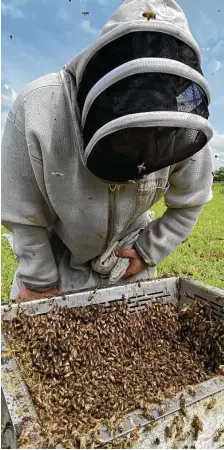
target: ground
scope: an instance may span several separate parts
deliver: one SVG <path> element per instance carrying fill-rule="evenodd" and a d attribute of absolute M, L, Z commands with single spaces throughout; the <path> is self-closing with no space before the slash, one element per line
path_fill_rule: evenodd
<path fill-rule="evenodd" d="M 213 186 L 213 200 L 205 206 L 193 231 L 186 242 L 179 246 L 172 254 L 159 264 L 158 269 L 158 275 L 163 276 L 169 274 L 188 276 L 203 282 L 220 288 L 224 288 L 224 184 L 217 184 Z M 2 300 L 9 299 L 10 290 L 14 272 L 17 266 L 17 260 L 10 247 L 6 238 L 2 237 Z M 161 216 L 165 208 L 163 201 L 161 201 L 153 208 L 157 217 Z M 2 226 L 2 233 L 7 232 Z"/>

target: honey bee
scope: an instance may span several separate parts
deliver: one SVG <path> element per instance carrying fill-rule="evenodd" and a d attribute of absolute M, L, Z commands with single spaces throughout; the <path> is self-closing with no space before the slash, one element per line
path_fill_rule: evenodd
<path fill-rule="evenodd" d="M 155 19 L 156 19 L 156 14 L 151 11 L 148 11 L 144 12 L 142 16 L 146 18 L 148 19 L 146 20 Z"/>
<path fill-rule="evenodd" d="M 166 409 L 166 405 L 161 405 L 159 409 L 159 414 L 162 415 L 165 413 Z"/>
<path fill-rule="evenodd" d="M 156 429 L 157 424 L 156 422 L 152 422 L 150 423 L 149 423 L 145 425 L 144 426 L 144 431 L 146 431 L 151 432 L 155 427 Z"/>
<path fill-rule="evenodd" d="M 171 438 L 172 437 L 172 433 L 170 427 L 166 426 L 165 431 L 165 435 L 167 438 Z"/>
<path fill-rule="evenodd" d="M 182 415 L 186 417 L 187 415 L 186 399 L 185 398 L 183 394 L 181 394 L 180 399 L 180 410 L 182 414 Z"/>
<path fill-rule="evenodd" d="M 137 166 L 137 168 L 139 172 L 140 175 L 144 170 L 145 172 L 146 168 L 144 164 L 144 161 L 143 163 Z"/>
<path fill-rule="evenodd" d="M 81 449 L 85 449 L 86 447 L 86 440 L 85 436 L 81 436 L 80 439 L 80 447 Z"/>
<path fill-rule="evenodd" d="M 224 427 L 222 428 L 220 428 L 220 429 L 216 431 L 214 438 L 214 441 L 217 442 L 218 442 L 222 434 L 223 432 L 224 434 Z"/>
<path fill-rule="evenodd" d="M 196 394 L 196 390 L 193 386 L 189 386 L 188 389 L 188 393 L 193 396 L 197 395 Z"/>
<path fill-rule="evenodd" d="M 192 423 L 193 433 L 195 441 L 196 440 L 198 439 L 199 431 L 203 431 L 203 424 L 201 420 L 200 420 L 198 416 L 194 416 Z"/>
<path fill-rule="evenodd" d="M 177 434 L 175 438 L 176 438 L 177 441 L 183 441 L 187 439 L 190 433 L 189 432 L 185 432 L 182 430 L 181 432 Z"/>
<path fill-rule="evenodd" d="M 207 408 L 207 409 L 211 410 L 209 409 L 213 409 L 216 403 L 216 399 L 214 398 L 212 399 L 208 402 L 206 406 Z"/>

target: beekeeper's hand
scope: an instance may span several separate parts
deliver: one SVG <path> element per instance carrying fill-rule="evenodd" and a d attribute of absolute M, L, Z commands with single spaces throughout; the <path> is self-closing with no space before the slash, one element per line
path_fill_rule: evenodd
<path fill-rule="evenodd" d="M 116 256 L 123 258 L 129 258 L 129 266 L 125 273 L 124 277 L 130 277 L 136 275 L 137 275 L 147 269 L 147 265 L 134 249 L 125 250 L 121 249 L 116 249 L 115 252 Z"/>
<path fill-rule="evenodd" d="M 61 293 L 60 292 L 57 288 L 52 288 L 47 291 L 41 292 L 35 292 L 30 290 L 24 286 L 23 286 L 20 291 L 19 295 L 17 296 L 17 300 L 22 300 L 26 301 L 35 300 L 48 297 L 52 297 Z"/>

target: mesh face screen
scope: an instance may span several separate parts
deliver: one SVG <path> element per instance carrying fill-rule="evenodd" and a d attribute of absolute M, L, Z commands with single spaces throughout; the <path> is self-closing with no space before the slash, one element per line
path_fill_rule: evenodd
<path fill-rule="evenodd" d="M 207 142 L 207 138 L 205 134 L 197 129 L 178 128 L 176 123 L 172 123 L 173 128 L 163 127 L 130 127 L 114 132 L 100 139 L 91 150 L 87 160 L 87 166 L 91 172 L 101 179 L 111 182 L 123 182 L 140 179 L 145 175 L 185 159 L 191 156 L 203 148 Z M 207 94 L 196 82 L 179 75 L 152 72 L 144 73 L 139 72 L 113 83 L 97 96 L 89 108 L 83 130 L 84 150 L 86 148 L 97 131 L 105 125 L 111 123 L 116 119 L 132 114 L 152 112 L 183 112 L 208 119 L 209 115 Z M 101 48 L 88 63 L 84 71 L 78 90 L 78 103 L 81 114 L 87 96 L 94 85 L 105 75 L 117 67 L 127 62 L 140 58 L 165 58 L 171 60 L 169 68 L 172 73 L 172 61 L 178 61 L 202 74 L 201 68 L 197 55 L 188 45 L 172 36 L 160 32 L 138 31 L 123 36 Z"/>
<path fill-rule="evenodd" d="M 78 102 L 81 113 L 82 112 L 85 100 L 92 87 L 105 75 L 117 67 L 129 61 L 140 58 L 166 58 L 181 62 L 187 65 L 202 74 L 201 68 L 196 53 L 188 45 L 172 36 L 160 32 L 138 31 L 130 33 L 119 38 L 114 41 L 109 43 L 96 52 L 88 63 L 84 71 L 81 82 L 78 89 Z"/>
<path fill-rule="evenodd" d="M 112 182 L 126 182 L 129 180 L 137 180 L 148 174 L 190 157 L 206 145 L 207 139 L 205 135 L 197 130 L 182 128 L 152 127 L 154 128 L 135 128 L 120 130 L 102 139 L 96 144 L 87 161 L 87 166 L 90 171 L 99 178 Z"/>
<path fill-rule="evenodd" d="M 126 115 L 144 112 L 161 111 L 176 111 L 197 114 L 205 118 L 209 117 L 207 96 L 201 87 L 196 84 L 184 78 L 173 75 L 153 73 L 144 73 L 128 77 L 114 84 L 100 94 L 93 103 L 89 111 L 83 132 L 84 136 L 84 143 L 85 148 L 97 130 L 109 122 L 113 120 Z"/>

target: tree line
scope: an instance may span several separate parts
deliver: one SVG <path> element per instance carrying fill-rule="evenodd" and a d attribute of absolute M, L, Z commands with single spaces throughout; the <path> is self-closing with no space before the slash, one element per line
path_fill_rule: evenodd
<path fill-rule="evenodd" d="M 224 166 L 221 166 L 219 169 L 214 172 L 214 182 L 224 182 Z"/>

